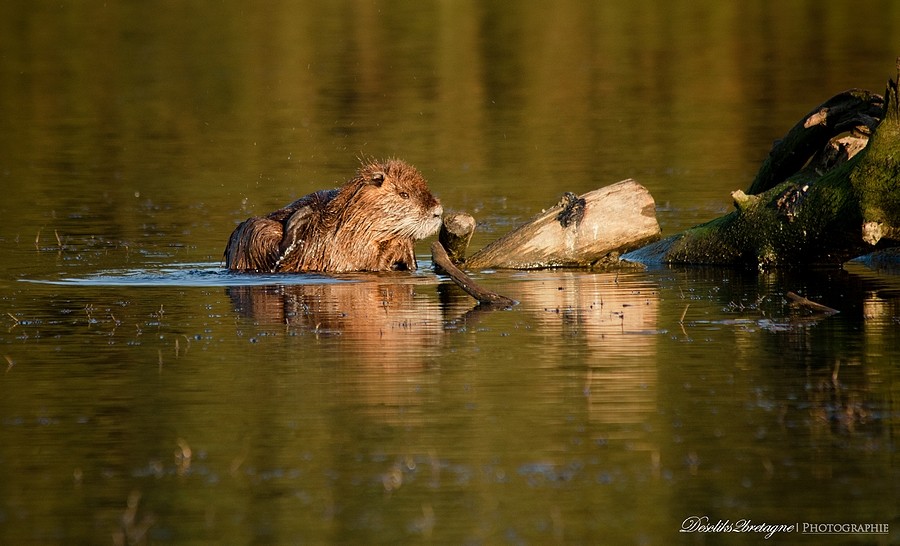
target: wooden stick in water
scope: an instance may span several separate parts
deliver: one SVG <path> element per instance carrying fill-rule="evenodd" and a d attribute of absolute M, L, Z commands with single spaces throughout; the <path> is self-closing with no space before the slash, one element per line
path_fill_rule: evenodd
<path fill-rule="evenodd" d="M 469 277 L 455 265 L 451 261 L 446 251 L 439 241 L 435 241 L 431 246 L 433 263 L 438 266 L 461 288 L 480 303 L 499 306 L 507 306 L 516 305 L 516 301 L 491 291 L 479 285 Z"/>
<path fill-rule="evenodd" d="M 793 305 L 809 309 L 815 312 L 825 313 L 829 315 L 839 313 L 839 311 L 821 304 L 812 301 L 793 292 L 790 291 L 786 293 L 786 297 L 790 300 Z"/>

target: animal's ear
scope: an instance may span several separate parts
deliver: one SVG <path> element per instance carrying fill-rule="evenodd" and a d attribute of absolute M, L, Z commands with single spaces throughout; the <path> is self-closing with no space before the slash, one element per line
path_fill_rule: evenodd
<path fill-rule="evenodd" d="M 379 171 L 371 174 L 369 178 L 365 181 L 368 183 L 377 186 L 381 186 L 385 179 L 385 174 Z"/>

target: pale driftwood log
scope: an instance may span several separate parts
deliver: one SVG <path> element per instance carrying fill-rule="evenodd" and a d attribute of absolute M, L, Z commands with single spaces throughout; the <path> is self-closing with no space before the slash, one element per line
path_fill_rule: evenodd
<path fill-rule="evenodd" d="M 555 267 L 591 267 L 617 262 L 620 254 L 636 249 L 659 239 L 660 230 L 655 213 L 655 203 L 649 192 L 634 180 L 629 179 L 577 196 L 568 192 L 558 204 L 490 244 L 464 261 L 467 269 L 503 268 L 524 269 Z"/>

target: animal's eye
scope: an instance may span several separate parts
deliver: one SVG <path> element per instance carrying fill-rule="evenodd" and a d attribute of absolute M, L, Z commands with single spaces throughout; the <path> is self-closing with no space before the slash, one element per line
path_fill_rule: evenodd
<path fill-rule="evenodd" d="M 409 197 L 409 194 L 406 192 L 400 192 L 399 194 L 401 198 L 406 199 L 410 198 Z"/>

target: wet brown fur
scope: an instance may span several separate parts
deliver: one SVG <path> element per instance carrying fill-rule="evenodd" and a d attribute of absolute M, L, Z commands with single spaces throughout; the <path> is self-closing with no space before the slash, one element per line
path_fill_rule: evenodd
<path fill-rule="evenodd" d="M 414 242 L 436 233 L 441 225 L 442 208 L 438 200 L 431 194 L 423 177 L 415 168 L 401 161 L 393 159 L 382 162 L 371 161 L 362 165 L 356 176 L 338 189 L 320 191 L 307 195 L 264 217 L 252 217 L 238 225 L 232 233 L 225 251 L 226 266 L 232 270 L 272 272 L 317 272 L 382 271 L 396 269 L 416 269 Z"/>

